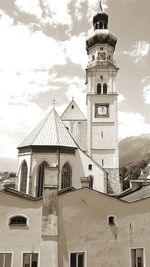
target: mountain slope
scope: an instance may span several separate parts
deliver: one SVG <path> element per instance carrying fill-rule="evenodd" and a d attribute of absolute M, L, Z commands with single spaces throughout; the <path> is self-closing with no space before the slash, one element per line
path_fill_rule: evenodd
<path fill-rule="evenodd" d="M 144 135 L 133 137 L 129 137 L 120 141 L 119 146 L 119 151 L 120 165 L 128 165 L 136 163 L 140 161 L 145 160 L 147 161 L 150 160 L 150 134 L 142 134 Z"/>

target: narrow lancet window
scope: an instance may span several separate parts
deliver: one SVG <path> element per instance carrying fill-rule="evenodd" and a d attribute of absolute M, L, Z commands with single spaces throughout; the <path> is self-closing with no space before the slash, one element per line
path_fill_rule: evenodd
<path fill-rule="evenodd" d="M 36 197 L 41 197 L 43 194 L 44 176 L 44 171 L 45 167 L 47 167 L 50 165 L 45 161 L 41 163 L 38 169 L 37 176 L 37 180 L 36 193 Z"/>
<path fill-rule="evenodd" d="M 67 161 L 63 166 L 62 168 L 61 179 L 62 177 L 61 182 L 61 189 L 64 189 L 70 187 L 72 184 L 72 169 L 69 163 Z"/>
<path fill-rule="evenodd" d="M 24 161 L 21 168 L 20 184 L 20 191 L 24 193 L 26 193 L 27 185 L 27 177 L 28 169 L 26 161 Z"/>

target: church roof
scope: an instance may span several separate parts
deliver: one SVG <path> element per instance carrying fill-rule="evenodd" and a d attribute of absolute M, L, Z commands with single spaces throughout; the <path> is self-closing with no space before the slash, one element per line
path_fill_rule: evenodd
<path fill-rule="evenodd" d="M 47 114 L 47 115 L 37 126 L 25 140 L 20 144 L 18 148 L 30 146 L 55 146 L 72 147 L 76 148 L 77 146 L 74 141 L 61 119 L 54 108 L 53 108 L 50 113 Z"/>
<path fill-rule="evenodd" d="M 61 117 L 61 119 L 65 121 L 72 120 L 78 121 L 82 120 L 86 120 L 85 116 L 84 115 L 74 100 L 72 100 L 66 109 L 63 113 Z"/>

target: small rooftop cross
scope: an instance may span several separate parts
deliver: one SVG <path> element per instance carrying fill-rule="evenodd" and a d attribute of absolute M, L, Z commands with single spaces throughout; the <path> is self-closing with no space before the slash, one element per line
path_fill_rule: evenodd
<path fill-rule="evenodd" d="M 54 108 L 56 104 L 56 100 L 55 97 L 52 101 L 53 107 Z"/>

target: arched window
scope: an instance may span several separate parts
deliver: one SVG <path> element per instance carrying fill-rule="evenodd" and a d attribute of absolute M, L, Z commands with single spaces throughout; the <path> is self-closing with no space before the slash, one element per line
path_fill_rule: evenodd
<path fill-rule="evenodd" d="M 103 22 L 101 20 L 100 25 L 100 29 L 103 29 Z"/>
<path fill-rule="evenodd" d="M 38 168 L 37 174 L 37 178 L 36 191 L 36 197 L 41 197 L 43 195 L 43 191 L 44 177 L 44 171 L 45 167 L 47 167 L 50 165 L 45 161 L 43 162 L 42 162 Z"/>
<path fill-rule="evenodd" d="M 107 94 L 107 84 L 105 82 L 103 85 L 103 94 Z"/>
<path fill-rule="evenodd" d="M 63 165 L 62 169 L 61 178 L 61 189 L 64 189 L 71 186 L 72 184 L 72 169 L 69 163 L 67 162 Z"/>
<path fill-rule="evenodd" d="M 16 215 L 18 216 L 14 216 L 9 219 L 9 225 L 19 225 L 23 226 L 27 225 L 27 218 L 21 215 Z"/>
<path fill-rule="evenodd" d="M 101 84 L 97 84 L 97 94 L 101 94 Z"/>
<path fill-rule="evenodd" d="M 20 184 L 20 191 L 24 193 L 26 193 L 27 185 L 27 177 L 28 169 L 26 161 L 24 161 L 21 168 Z"/>

